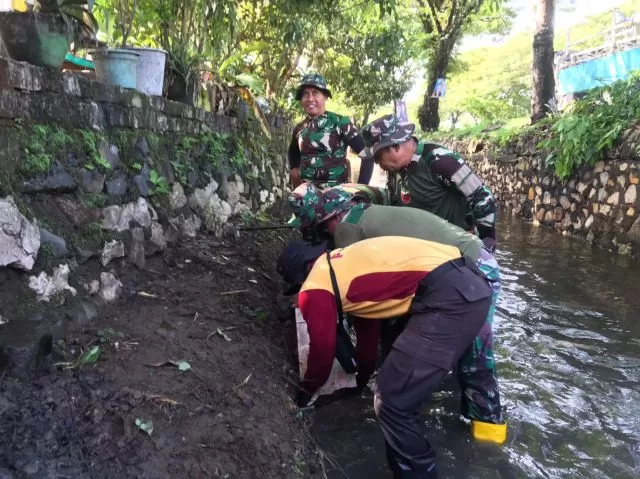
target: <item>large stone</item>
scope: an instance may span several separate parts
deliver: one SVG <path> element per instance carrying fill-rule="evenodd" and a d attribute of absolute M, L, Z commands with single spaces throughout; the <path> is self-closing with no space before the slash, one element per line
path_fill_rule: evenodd
<path fill-rule="evenodd" d="M 71 323 L 71 328 L 81 328 L 86 327 L 93 323 L 98 317 L 98 312 L 96 308 L 91 302 L 83 301 L 67 313 L 67 317 Z"/>
<path fill-rule="evenodd" d="M 167 240 L 164 234 L 163 227 L 158 222 L 153 222 L 151 226 L 151 233 L 150 237 L 146 243 L 145 251 L 148 256 L 155 254 L 162 251 L 166 248 L 167 244 Z"/>
<path fill-rule="evenodd" d="M 74 199 L 67 196 L 58 196 L 53 198 L 53 202 L 66 217 L 72 223 L 77 227 L 81 228 L 86 226 L 91 223 L 99 221 L 100 217 L 100 212 L 96 210 L 93 210 L 84 206 Z"/>
<path fill-rule="evenodd" d="M 212 232 L 217 236 L 222 236 L 222 228 L 232 213 L 231 205 L 225 201 L 221 200 L 217 193 L 214 192 L 218 184 L 214 182 L 204 189 L 196 189 L 189 200 L 190 207 L 199 214 L 204 219 L 204 223 L 207 230 Z"/>
<path fill-rule="evenodd" d="M 57 266 L 54 270 L 52 276 L 43 271 L 37 276 L 31 276 L 29 279 L 29 288 L 36 292 L 38 302 L 48 302 L 54 297 L 65 291 L 70 291 L 74 297 L 77 293 L 76 289 L 72 287 L 68 284 L 68 277 L 70 272 L 68 264 Z"/>
<path fill-rule="evenodd" d="M 125 256 L 125 252 L 124 243 L 119 240 L 112 240 L 112 241 L 105 243 L 101 257 L 101 262 L 104 267 L 114 259 L 121 258 Z"/>
<path fill-rule="evenodd" d="M 104 188 L 105 179 L 105 175 L 96 170 L 92 170 L 82 169 L 80 172 L 81 187 L 85 192 L 93 194 L 98 194 L 102 192 Z"/>
<path fill-rule="evenodd" d="M 610 205 L 608 204 L 602 204 L 600 207 L 599 212 L 600 214 L 607 215 L 611 212 L 612 209 Z"/>
<path fill-rule="evenodd" d="M 548 211 L 545 213 L 544 220 L 545 222 L 549 223 L 553 221 L 554 217 L 554 213 L 552 211 Z"/>
<path fill-rule="evenodd" d="M 545 192 L 543 196 L 543 198 L 542 203 L 545 205 L 549 205 L 551 202 L 551 195 L 549 192 Z"/>
<path fill-rule="evenodd" d="M 176 211 L 182 209 L 187 205 L 188 201 L 183 188 L 180 183 L 174 183 L 172 186 L 172 190 L 169 196 L 169 205 L 172 211 Z"/>
<path fill-rule="evenodd" d="M 104 161 L 106 161 L 111 167 L 111 169 L 116 170 L 120 169 L 123 165 L 120 159 L 119 152 L 117 146 L 110 144 L 105 140 L 102 140 L 98 147 L 99 153 Z"/>
<path fill-rule="evenodd" d="M 629 180 L 630 184 L 634 185 L 638 185 L 640 182 L 640 178 L 639 174 L 637 170 L 632 170 L 629 174 Z"/>
<path fill-rule="evenodd" d="M 77 184 L 73 178 L 59 161 L 55 161 L 46 176 L 30 179 L 24 182 L 22 190 L 25 193 L 41 193 L 45 192 L 60 193 L 72 192 L 77 188 Z"/>
<path fill-rule="evenodd" d="M 49 245 L 52 249 L 53 252 L 56 257 L 64 257 L 68 255 L 68 251 L 66 241 L 62 238 L 58 236 L 53 234 L 44 228 L 40 227 L 40 231 L 41 245 Z"/>
<path fill-rule="evenodd" d="M 202 226 L 202 220 L 196 215 L 192 215 L 187 218 L 181 223 L 181 233 L 189 237 L 196 237 Z"/>
<path fill-rule="evenodd" d="M 636 185 L 630 185 L 627 189 L 625 193 L 624 199 L 626 204 L 635 204 L 637 199 L 637 192 L 639 187 Z"/>
<path fill-rule="evenodd" d="M 594 170 L 593 168 L 594 173 L 600 173 L 604 171 L 605 166 L 604 161 L 598 161 L 594 166 Z"/>
<path fill-rule="evenodd" d="M 146 159 L 149 154 L 149 147 L 146 138 L 142 137 L 141 137 L 136 140 L 135 147 L 135 151 L 138 158 L 142 160 Z"/>
<path fill-rule="evenodd" d="M 102 210 L 103 214 L 103 228 L 107 230 L 120 231 L 125 231 L 131 228 L 132 225 L 146 228 L 151 226 L 152 220 L 149 206 L 147 202 L 144 198 L 140 198 L 134 203 L 129 203 L 123 206 L 114 205 L 107 207 Z"/>
<path fill-rule="evenodd" d="M 564 215 L 564 211 L 562 207 L 559 206 L 555 208 L 553 214 L 553 220 L 557 222 L 561 221 L 563 219 Z"/>
<path fill-rule="evenodd" d="M 12 197 L 10 196 L 0 200 L 0 267 L 9 266 L 19 269 L 29 271 L 32 269 L 41 243 L 40 232 L 39 228 L 28 221 L 19 211 Z"/>
<path fill-rule="evenodd" d="M 542 196 L 543 191 L 541 187 L 540 186 L 536 186 L 535 188 L 535 192 L 537 196 Z"/>
<path fill-rule="evenodd" d="M 608 195 L 605 188 L 600 188 L 598 191 L 598 195 L 597 200 L 598 202 L 602 202 L 606 200 L 608 196 Z"/>
<path fill-rule="evenodd" d="M 572 223 L 573 228 L 575 231 L 579 231 L 582 227 L 582 221 L 578 216 Z"/>
<path fill-rule="evenodd" d="M 594 221 L 594 216 L 592 215 L 590 215 L 586 220 L 584 225 L 585 229 L 589 229 L 592 225 Z"/>
<path fill-rule="evenodd" d="M 565 210 L 569 208 L 571 203 L 570 203 L 569 199 L 565 196 L 561 196 L 559 200 L 560 206 Z"/>
<path fill-rule="evenodd" d="M 140 269 L 144 269 L 146 264 L 145 255 L 145 237 L 144 232 L 142 228 L 132 228 L 130 232 L 131 236 L 131 243 L 129 249 L 129 253 L 128 258 L 130 262 Z"/>
<path fill-rule="evenodd" d="M 123 288 L 122 284 L 119 280 L 113 273 L 109 272 L 103 272 L 100 276 L 100 280 L 101 288 L 99 294 L 102 300 L 108 303 L 115 301 L 121 296 Z"/>
<path fill-rule="evenodd" d="M 624 188 L 626 185 L 626 176 L 622 175 L 620 175 L 617 177 L 617 181 L 620 186 Z"/>
<path fill-rule="evenodd" d="M 126 175 L 120 174 L 111 180 L 107 181 L 106 184 L 107 193 L 112 196 L 122 197 L 122 196 L 126 195 L 128 188 Z"/>
<path fill-rule="evenodd" d="M 610 176 L 608 172 L 602 172 L 599 177 L 600 177 L 600 182 L 603 186 L 607 184 Z"/>
<path fill-rule="evenodd" d="M 588 185 L 587 183 L 580 182 L 577 187 L 578 192 L 581 194 L 583 194 L 586 189 L 587 189 Z"/>
<path fill-rule="evenodd" d="M 640 216 L 639 216 L 632 225 L 630 229 L 627 231 L 626 235 L 628 239 L 635 242 L 640 243 Z"/>
<path fill-rule="evenodd" d="M 607 199 L 607 203 L 610 205 L 612 205 L 617 206 L 619 203 L 619 196 L 620 196 L 619 192 L 615 192 Z"/>
<path fill-rule="evenodd" d="M 139 174 L 135 175 L 132 180 L 133 185 L 138 191 L 139 195 L 146 198 L 150 195 L 150 191 L 149 187 L 150 181 L 150 173 L 151 169 L 147 163 L 144 164 Z"/>
<path fill-rule="evenodd" d="M 545 215 L 546 210 L 543 208 L 541 208 L 537 210 L 535 217 L 539 222 L 543 220 Z"/>
<path fill-rule="evenodd" d="M 627 216 L 631 216 L 631 217 L 635 216 L 636 211 L 634 207 L 630 207 L 632 208 L 628 208 L 627 212 Z"/>
<path fill-rule="evenodd" d="M 623 172 L 627 170 L 629 166 L 628 163 L 624 162 L 619 165 L 619 169 L 622 173 Z"/>

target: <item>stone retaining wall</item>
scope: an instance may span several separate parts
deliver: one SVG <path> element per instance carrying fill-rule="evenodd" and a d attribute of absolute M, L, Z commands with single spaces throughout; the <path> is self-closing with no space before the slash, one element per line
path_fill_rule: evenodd
<path fill-rule="evenodd" d="M 68 72 L 64 74 L 0 58 L 0 265 L 0 368 L 12 365 L 12 359 L 40 351 L 41 336 L 60 337 L 66 328 L 59 325 L 118 298 L 123 288 L 112 269 L 112 262 L 123 261 L 132 267 L 145 268 L 145 259 L 183 238 L 206 232 L 217 236 L 236 233 L 226 222 L 234 215 L 252 215 L 282 197 L 287 175 L 284 162 L 291 127 L 280 118 L 268 117 L 271 138 L 266 137 L 256 120 L 214 115 L 194 107 L 108 86 Z M 21 323 L 29 338 L 22 347 L 9 339 Z"/>
<path fill-rule="evenodd" d="M 462 153 L 492 190 L 499 204 L 503 210 L 555 229 L 559 233 L 583 239 L 590 243 L 623 253 L 637 256 L 640 252 L 640 160 L 636 146 L 640 128 L 626 131 L 616 146 L 608 153 L 607 158 L 591 166 L 581 166 L 571 177 L 564 181 L 559 179 L 551 168 L 545 166 L 546 154 L 537 151 L 535 138 L 524 138 L 504 152 L 484 150 L 481 143 L 452 142 L 449 146 Z"/>

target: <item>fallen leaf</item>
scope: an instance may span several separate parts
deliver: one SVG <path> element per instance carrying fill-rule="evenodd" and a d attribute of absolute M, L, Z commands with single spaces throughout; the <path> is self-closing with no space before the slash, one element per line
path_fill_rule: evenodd
<path fill-rule="evenodd" d="M 231 342 L 233 340 L 219 328 L 217 330 L 217 334 L 224 338 L 227 342 Z"/>
<path fill-rule="evenodd" d="M 136 418 L 135 423 L 136 426 L 141 430 L 151 436 L 154 428 L 151 420 L 147 421 L 143 420 L 139 418 Z"/>
<path fill-rule="evenodd" d="M 138 292 L 138 295 L 142 297 L 149 298 L 157 298 L 157 295 L 150 293 L 144 292 L 146 291 L 142 291 Z"/>
<path fill-rule="evenodd" d="M 96 363 L 101 353 L 101 350 L 99 346 L 95 346 L 88 351 L 82 356 L 78 362 L 79 365 L 91 364 Z"/>
<path fill-rule="evenodd" d="M 250 279 L 249 282 L 253 284 L 258 284 L 258 281 L 253 279 Z"/>

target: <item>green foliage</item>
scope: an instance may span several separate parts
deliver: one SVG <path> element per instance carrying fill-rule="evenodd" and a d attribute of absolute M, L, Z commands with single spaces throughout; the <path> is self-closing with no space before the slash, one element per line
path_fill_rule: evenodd
<path fill-rule="evenodd" d="M 193 167 L 189 164 L 185 163 L 182 163 L 178 161 L 171 161 L 171 163 L 175 176 L 178 180 L 178 182 L 184 186 L 188 184 L 188 175 L 193 171 Z"/>
<path fill-rule="evenodd" d="M 33 125 L 30 130 L 25 129 L 21 123 L 15 123 L 22 137 L 21 139 L 24 144 L 25 161 L 21 168 L 24 174 L 40 174 L 48 171 L 54 159 L 54 155 L 62 150 L 73 142 L 72 138 L 67 134 L 65 130 L 51 125 Z"/>
<path fill-rule="evenodd" d="M 155 169 L 151 169 L 149 176 L 149 182 L 151 183 L 150 192 L 150 196 L 159 195 L 165 195 L 170 193 L 169 186 L 165 177 L 161 176 Z"/>
<path fill-rule="evenodd" d="M 539 147 L 550 152 L 546 159 L 548 165 L 553 165 L 558 176 L 562 179 L 566 178 L 578 167 L 583 164 L 593 165 L 602 158 L 606 151 L 612 147 L 621 133 L 640 118 L 640 74 L 636 74 L 625 80 L 616 82 L 609 86 L 593 90 L 584 98 L 576 102 L 566 112 L 546 120 L 546 124 L 549 128 L 549 137 L 539 143 Z"/>

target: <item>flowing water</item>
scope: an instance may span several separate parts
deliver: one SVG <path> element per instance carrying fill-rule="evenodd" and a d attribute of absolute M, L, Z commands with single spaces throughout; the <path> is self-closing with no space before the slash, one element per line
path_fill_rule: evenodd
<path fill-rule="evenodd" d="M 502 270 L 502 292 L 498 307 L 497 351 L 501 392 L 508 421 L 508 442 L 501 447 L 474 442 L 457 412 L 458 396 L 451 379 L 424 409 L 428 438 L 437 450 L 441 478 L 640 478 L 640 264 L 518 220 L 506 218 L 499 225 L 500 248 L 497 254 Z M 327 475 L 332 478 L 365 478 L 392 477 L 386 468 L 383 444 L 370 399 L 354 399 L 332 404 L 316 411 L 314 429 L 321 447 L 328 454 Z"/>

